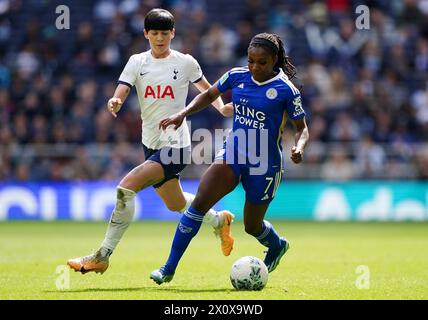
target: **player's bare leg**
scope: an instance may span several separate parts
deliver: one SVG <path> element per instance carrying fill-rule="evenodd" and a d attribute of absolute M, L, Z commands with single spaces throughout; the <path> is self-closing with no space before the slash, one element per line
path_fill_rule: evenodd
<path fill-rule="evenodd" d="M 267 267 L 269 272 L 272 272 L 278 265 L 282 257 L 290 247 L 288 240 L 278 236 L 270 223 L 263 219 L 268 208 L 269 204 L 254 204 L 246 201 L 244 209 L 244 220 L 245 230 L 248 234 L 252 235 L 262 244 L 268 248 L 264 261 Z"/>
<path fill-rule="evenodd" d="M 105 272 L 109 265 L 109 257 L 121 239 L 131 222 L 134 215 L 135 207 L 135 197 L 137 192 L 164 179 L 164 172 L 162 166 L 158 163 L 151 161 L 147 161 L 135 168 L 124 177 L 117 188 L 117 196 L 116 205 L 111 217 L 104 240 L 100 248 L 95 253 L 82 257 L 74 258 L 67 261 L 68 265 L 77 272 L 85 273 L 93 271 L 101 274 Z"/>
<path fill-rule="evenodd" d="M 231 232 L 231 226 L 234 216 L 230 211 L 226 210 L 216 212 L 215 210 L 211 209 L 205 214 L 203 222 L 211 225 L 214 229 L 214 234 L 221 239 L 221 250 L 225 256 L 229 256 L 233 248 L 234 242 Z M 158 188 L 155 189 L 166 205 L 169 210 L 184 213 L 189 208 L 195 197 L 195 195 L 183 191 L 180 183 L 178 179 L 171 179 Z"/>
<path fill-rule="evenodd" d="M 172 179 L 162 184 L 162 186 L 154 189 L 161 198 L 169 210 L 175 212 L 179 212 L 182 208 L 186 206 L 186 200 L 180 183 L 178 179 Z"/>

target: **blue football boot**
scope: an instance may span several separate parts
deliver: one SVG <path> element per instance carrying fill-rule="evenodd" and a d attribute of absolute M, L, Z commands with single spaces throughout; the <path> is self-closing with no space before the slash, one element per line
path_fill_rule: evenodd
<path fill-rule="evenodd" d="M 150 279 L 151 279 L 159 285 L 163 283 L 169 282 L 173 279 L 174 275 L 174 272 L 170 272 L 167 268 L 166 266 L 163 266 L 159 269 L 155 270 L 150 273 Z"/>
<path fill-rule="evenodd" d="M 275 270 L 275 269 L 278 265 L 283 255 L 287 252 L 290 247 L 289 242 L 284 238 L 280 238 L 280 245 L 279 247 L 274 249 L 270 248 L 267 250 L 264 262 L 267 268 L 269 273 Z"/>

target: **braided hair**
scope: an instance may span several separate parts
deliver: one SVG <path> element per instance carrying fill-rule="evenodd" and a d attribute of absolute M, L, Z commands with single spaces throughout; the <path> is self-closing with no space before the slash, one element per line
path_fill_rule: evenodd
<path fill-rule="evenodd" d="M 276 34 L 264 33 L 260 33 L 253 37 L 250 43 L 249 48 L 254 47 L 262 47 L 270 51 L 273 55 L 277 55 L 278 57 L 277 63 L 275 64 L 274 69 L 279 70 L 280 67 L 290 80 L 296 76 L 297 70 L 295 66 L 291 63 L 290 58 L 285 52 L 284 46 L 281 38 Z"/>

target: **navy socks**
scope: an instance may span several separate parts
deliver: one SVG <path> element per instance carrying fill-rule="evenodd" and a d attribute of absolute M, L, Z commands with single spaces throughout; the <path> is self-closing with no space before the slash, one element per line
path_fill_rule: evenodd
<path fill-rule="evenodd" d="M 168 273 L 174 273 L 177 266 L 182 256 L 186 250 L 192 239 L 198 232 L 203 220 L 204 214 L 191 207 L 187 210 L 186 210 L 181 218 L 176 230 L 171 249 L 169 257 L 165 266 Z"/>
<path fill-rule="evenodd" d="M 263 227 L 262 231 L 260 235 L 256 236 L 256 238 L 260 243 L 266 247 L 271 248 L 275 248 L 280 246 L 280 238 L 276 232 L 273 227 L 268 221 L 264 220 L 263 223 Z"/>

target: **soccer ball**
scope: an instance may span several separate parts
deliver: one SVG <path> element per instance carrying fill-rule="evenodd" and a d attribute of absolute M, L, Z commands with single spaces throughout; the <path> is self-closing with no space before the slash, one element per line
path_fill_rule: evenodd
<path fill-rule="evenodd" d="M 233 264 L 230 275 L 230 279 L 232 284 L 235 289 L 240 290 L 262 290 L 267 283 L 268 279 L 268 271 L 266 266 L 263 261 L 256 257 L 250 256 L 246 256 L 239 259 Z"/>

